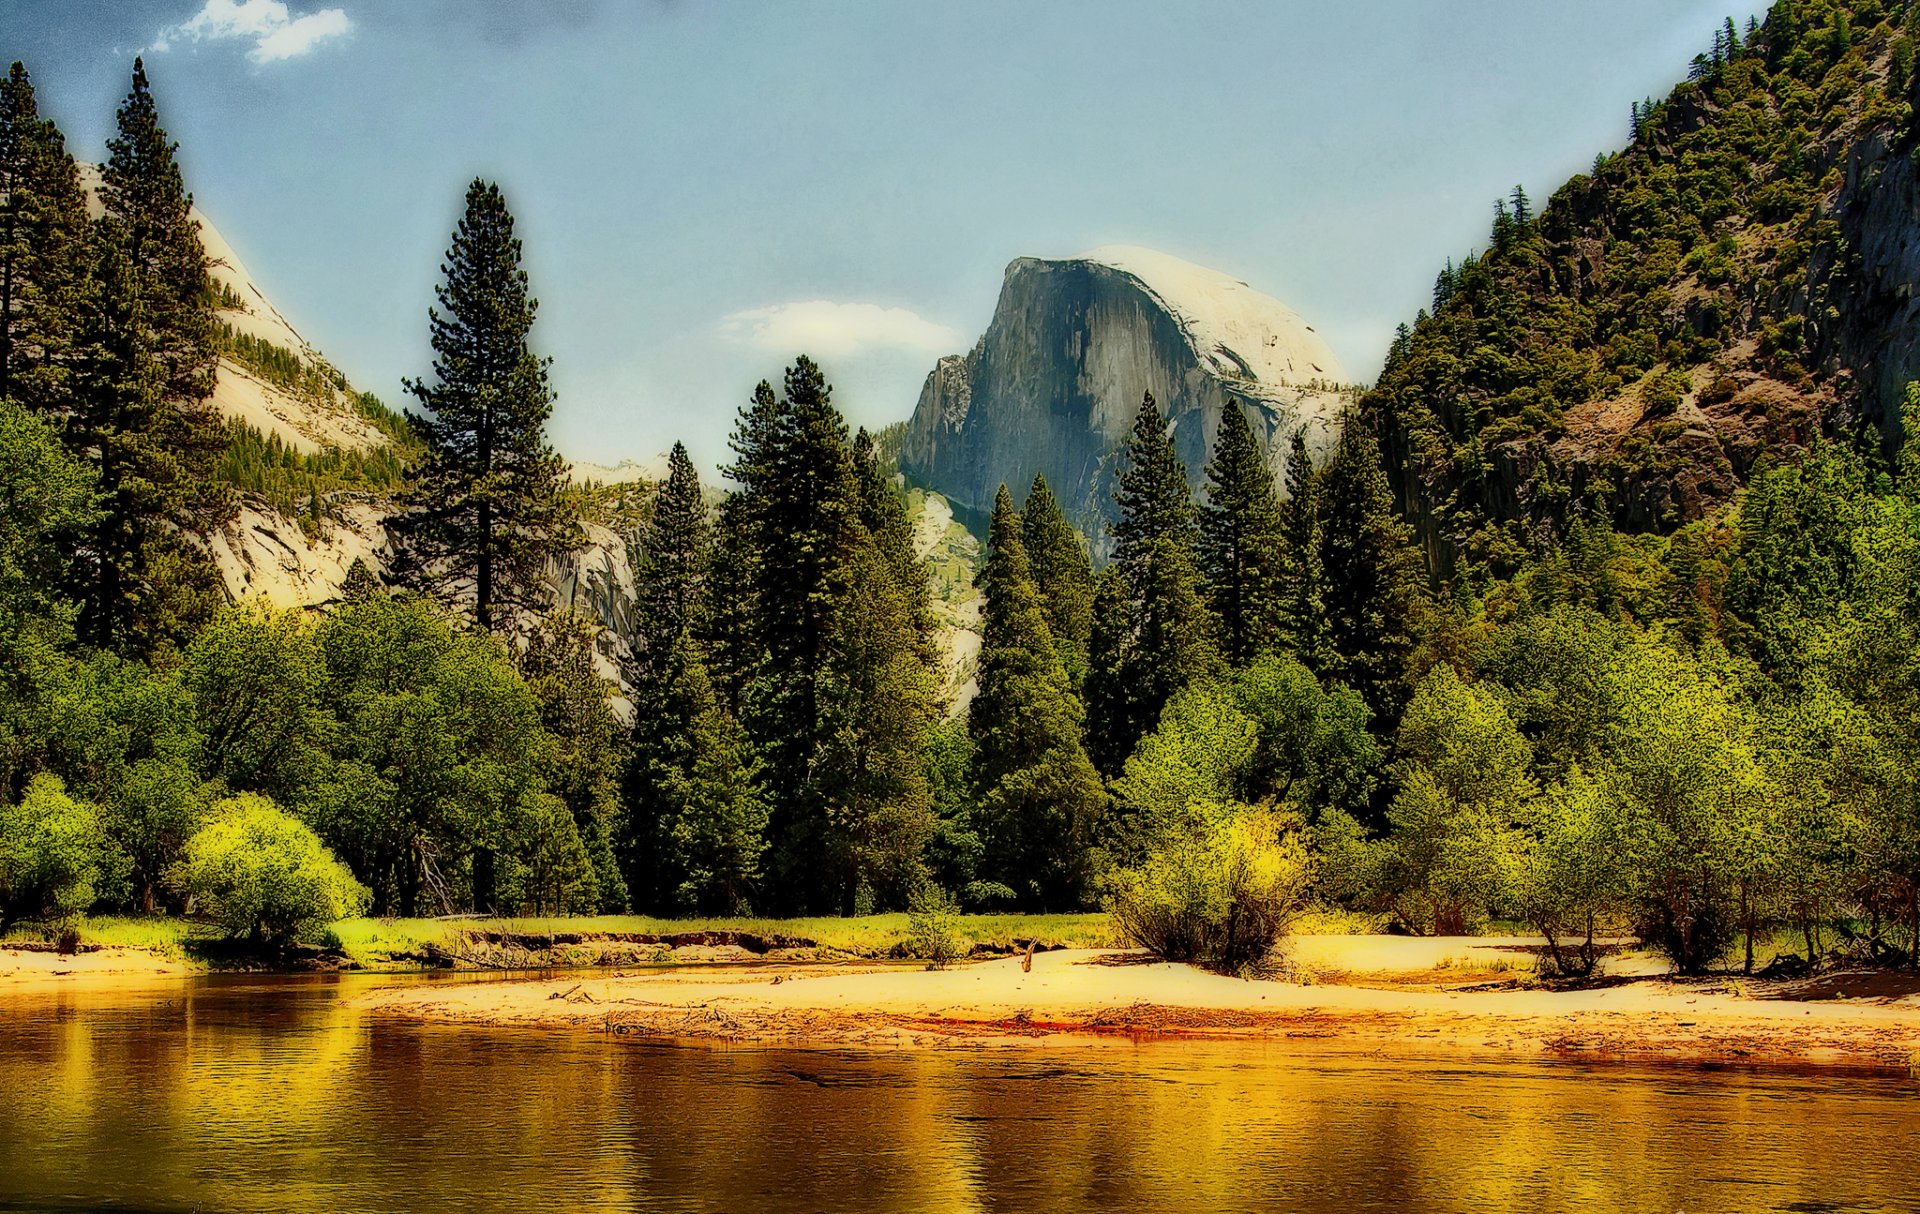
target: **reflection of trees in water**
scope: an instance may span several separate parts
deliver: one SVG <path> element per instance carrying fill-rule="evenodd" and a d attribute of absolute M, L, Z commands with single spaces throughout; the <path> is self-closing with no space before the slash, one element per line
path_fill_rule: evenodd
<path fill-rule="evenodd" d="M 657 1048 L 585 1034 L 368 1023 L 323 985 L 218 982 L 100 994 L 0 998 L 1 1205 L 22 1195 L 71 1194 L 144 1206 L 331 1210 L 351 1205 L 489 1210 L 671 1206 L 859 1210 L 1352 1208 L 1727 1208 L 1761 1191 L 1704 1178 L 1767 1180 L 1766 1201 L 1895 1202 L 1906 1195 L 1901 1132 L 1863 1136 L 1847 1127 L 1920 1125 L 1907 1084 L 1846 1078 L 1535 1066 L 1438 1064 L 1294 1052 L 1262 1045 L 1147 1043 L 970 1052 L 849 1053 Z"/>

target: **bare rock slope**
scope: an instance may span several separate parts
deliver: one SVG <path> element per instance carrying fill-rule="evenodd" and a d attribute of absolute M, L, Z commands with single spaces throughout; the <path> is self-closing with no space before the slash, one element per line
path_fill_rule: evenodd
<path fill-rule="evenodd" d="M 1309 448 L 1320 456 L 1334 443 L 1347 375 L 1320 335 L 1292 309 L 1239 280 L 1152 250 L 1114 245 L 1071 259 L 1018 258 L 1008 266 L 993 321 L 970 353 L 941 359 L 926 380 L 903 444 L 900 464 L 908 475 L 972 511 L 987 511 L 1001 482 L 1022 494 L 1036 472 L 1044 474 L 1073 521 L 1103 551 L 1105 522 L 1110 518 L 1114 459 L 1146 390 L 1158 400 L 1197 491 L 1222 412 L 1230 402 L 1244 409 L 1278 473 L 1293 431 L 1305 427 Z"/>

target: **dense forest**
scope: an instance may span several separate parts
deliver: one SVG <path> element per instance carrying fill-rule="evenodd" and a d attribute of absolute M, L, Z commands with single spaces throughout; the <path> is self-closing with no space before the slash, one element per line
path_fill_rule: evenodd
<path fill-rule="evenodd" d="M 472 183 L 429 322 L 434 361 L 403 427 L 370 402 L 394 446 L 356 462 L 303 461 L 215 418 L 207 403 L 222 355 L 298 389 L 315 372 L 224 333 L 178 167 L 138 63 L 91 219 L 76 164 L 15 64 L 0 113 L 0 497 L 0 927 L 111 906 L 201 914 L 268 938 L 357 912 L 852 914 L 897 907 L 1046 910 L 1109 906 L 1124 931 L 1168 955 L 1250 965 L 1299 906 L 1318 900 L 1412 932 L 1454 933 L 1512 920 L 1544 933 L 1562 973 L 1590 972 L 1602 937 L 1633 931 L 1694 972 L 1789 935 L 1803 965 L 1838 948 L 1883 960 L 1920 961 L 1920 449 L 1920 392 L 1883 419 L 1845 388 L 1840 346 L 1821 328 L 1845 249 L 1827 209 L 1840 187 L 1814 136 L 1910 126 L 1913 56 L 1903 8 L 1782 0 L 1762 25 L 1723 28 L 1670 99 L 1632 107 L 1632 142 L 1533 211 L 1522 190 L 1498 204 L 1489 248 L 1447 271 L 1319 467 L 1296 436 L 1278 485 L 1242 412 L 1227 410 L 1196 503 L 1156 402 L 1145 395 L 1119 462 L 1111 562 L 1097 569 L 1044 481 L 1001 489 L 985 534 L 978 695 L 956 716 L 942 701 L 928 582 L 888 450 L 841 418 L 823 369 L 804 355 L 740 407 L 717 507 L 683 447 L 629 521 L 635 596 L 622 697 L 594 669 L 597 623 L 551 610 L 549 563 L 582 542 L 579 501 L 544 433 L 554 402 L 512 215 L 496 186 Z M 357 570 L 332 608 L 307 614 L 227 602 L 200 539 L 249 494 L 312 510 L 347 482 L 393 495 L 391 567 Z M 1731 478 L 1696 439 L 1726 401 L 1771 420 Z M 1607 446 L 1588 423 L 1624 399 L 1634 418 Z"/>

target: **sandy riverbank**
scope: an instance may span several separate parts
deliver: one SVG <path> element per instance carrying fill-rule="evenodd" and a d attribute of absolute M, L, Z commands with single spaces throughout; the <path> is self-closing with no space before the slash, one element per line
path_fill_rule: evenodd
<path fill-rule="evenodd" d="M 0 948 L 0 990 L 16 987 L 54 985 L 85 986 L 118 984 L 129 980 L 182 977 L 200 971 L 201 967 L 148 949 L 125 947 L 104 947 L 70 954 L 14 948 Z"/>
<path fill-rule="evenodd" d="M 1645 977 L 1577 992 L 1518 989 L 1496 967 L 1503 941 L 1405 941 L 1382 937 L 1320 937 L 1295 941 L 1296 957 L 1340 981 L 1303 984 L 1230 978 L 1113 951 L 1069 950 L 1036 955 L 1029 973 L 1011 958 L 934 972 L 904 967 L 805 965 L 573 974 L 537 980 L 426 984 L 364 992 L 354 1002 L 373 1014 L 425 1021 L 590 1030 L 643 1039 L 881 1047 L 1008 1046 L 1070 1034 L 1091 1041 L 1157 1036 L 1233 1037 L 1324 1043 L 1367 1049 L 1733 1064 L 1826 1065 L 1908 1069 L 1920 1058 L 1920 995 L 1840 1000 L 1784 998 L 1790 988 L 1725 980 L 1688 983 Z M 1615 973 L 1646 967 L 1629 959 Z"/>

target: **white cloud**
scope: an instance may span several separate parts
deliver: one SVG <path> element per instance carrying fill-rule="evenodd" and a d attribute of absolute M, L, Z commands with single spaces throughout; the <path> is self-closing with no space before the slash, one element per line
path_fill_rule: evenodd
<path fill-rule="evenodd" d="M 169 50 L 176 40 L 209 41 L 243 40 L 254 43 L 247 56 L 258 65 L 294 58 L 306 54 L 327 39 L 342 36 L 354 27 L 342 8 L 328 8 L 294 18 L 282 0 L 206 0 L 199 12 L 183 23 L 162 29 L 149 49 L 158 52 Z"/>
<path fill-rule="evenodd" d="M 959 349 L 963 339 L 957 331 L 924 318 L 907 309 L 869 303 L 810 300 L 736 312 L 721 320 L 721 334 L 783 358 L 802 353 L 830 359 L 890 351 L 948 354 Z"/>

